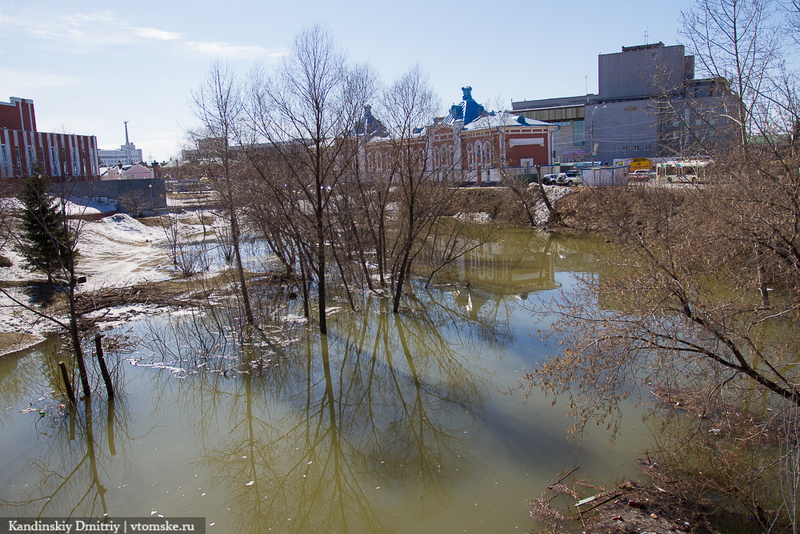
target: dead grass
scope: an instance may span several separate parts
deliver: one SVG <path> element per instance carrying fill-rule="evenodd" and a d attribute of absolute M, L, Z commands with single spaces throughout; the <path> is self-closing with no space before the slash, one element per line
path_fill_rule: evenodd
<path fill-rule="evenodd" d="M 552 485 L 540 498 L 529 501 L 533 518 L 550 525 L 549 529 L 536 531 L 540 534 L 548 532 L 580 532 L 584 534 L 631 534 L 650 533 L 669 534 L 710 532 L 704 517 L 696 512 L 690 504 L 668 491 L 652 485 L 644 486 L 632 481 L 627 481 L 612 490 L 604 490 L 579 481 L 571 488 L 561 484 Z M 560 495 L 566 495 L 567 506 L 559 507 L 553 506 L 552 502 Z M 580 505 L 576 505 L 581 495 L 595 497 Z"/>

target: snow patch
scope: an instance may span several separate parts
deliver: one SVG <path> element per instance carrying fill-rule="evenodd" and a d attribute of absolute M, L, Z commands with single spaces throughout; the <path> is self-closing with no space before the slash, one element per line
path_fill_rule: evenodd
<path fill-rule="evenodd" d="M 459 220 L 470 222 L 481 223 L 488 223 L 491 221 L 491 217 L 489 213 L 484 212 L 472 213 L 463 213 L 459 212 L 453 217 Z"/>

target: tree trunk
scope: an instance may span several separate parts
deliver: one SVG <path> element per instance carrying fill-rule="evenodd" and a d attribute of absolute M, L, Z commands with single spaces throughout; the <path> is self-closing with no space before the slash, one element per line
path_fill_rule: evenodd
<path fill-rule="evenodd" d="M 70 314 L 69 325 L 70 336 L 75 356 L 78 366 L 84 396 L 88 398 L 91 394 L 91 389 L 82 349 L 77 318 L 78 316 L 75 299 L 75 284 L 74 269 L 71 269 L 70 276 L 68 297 Z"/>
<path fill-rule="evenodd" d="M 238 219 L 235 213 L 235 208 L 232 201 L 230 204 L 231 236 L 239 281 L 241 288 L 241 294 L 247 322 L 250 326 L 254 322 L 244 270 L 240 250 L 240 241 Z"/>
<path fill-rule="evenodd" d="M 550 216 L 549 221 L 554 224 L 560 224 L 561 221 L 559 213 L 556 211 L 550 202 L 548 197 L 545 191 L 542 179 L 541 166 L 537 165 L 536 167 L 538 184 L 541 195 Z"/>

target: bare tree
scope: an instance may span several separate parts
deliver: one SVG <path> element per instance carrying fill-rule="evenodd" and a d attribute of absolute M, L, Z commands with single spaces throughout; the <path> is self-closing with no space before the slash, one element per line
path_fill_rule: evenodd
<path fill-rule="evenodd" d="M 726 118 L 737 124 L 739 145 L 744 146 L 754 134 L 762 134 L 765 125 L 764 118 L 771 115 L 773 82 L 776 71 L 780 63 L 781 33 L 776 30 L 774 19 L 777 8 L 773 0 L 700 0 L 690 9 L 682 13 L 682 26 L 681 35 L 687 39 L 689 48 L 695 54 L 701 73 L 711 78 L 726 80 L 728 88 L 736 103 L 735 109 L 726 113 Z"/>
<path fill-rule="evenodd" d="M 434 160 L 431 130 L 423 126 L 429 126 L 438 108 L 438 100 L 430 87 L 427 77 L 418 65 L 411 69 L 387 88 L 383 97 L 382 106 L 385 111 L 386 124 L 389 134 L 387 155 L 389 164 L 384 176 L 392 186 L 391 198 L 396 206 L 396 220 L 392 221 L 391 231 L 384 239 L 387 252 L 388 267 L 393 294 L 393 312 L 398 313 L 405 284 L 411 275 L 412 264 L 430 238 L 434 235 L 437 221 L 441 219 L 448 204 L 447 200 L 452 194 L 452 161 L 438 166 Z"/>
<path fill-rule="evenodd" d="M 153 205 L 149 201 L 144 192 L 138 189 L 122 193 L 117 200 L 127 213 L 129 213 L 134 217 L 140 217 L 147 209 L 153 209 Z"/>
<path fill-rule="evenodd" d="M 241 161 L 244 155 L 241 149 L 241 121 L 244 115 L 244 103 L 239 85 L 233 72 L 224 64 L 214 63 L 201 87 L 193 92 L 191 100 L 193 111 L 203 125 L 202 132 L 194 134 L 200 156 L 207 164 L 206 168 L 217 187 L 222 202 L 223 212 L 229 223 L 231 240 L 241 296 L 247 323 L 252 325 L 254 321 L 241 253 L 241 228 L 239 218 L 241 204 L 237 195 L 237 181 L 241 179 Z"/>
<path fill-rule="evenodd" d="M 275 172 L 260 165 L 255 168 L 263 180 L 272 184 L 271 190 L 277 200 L 293 210 L 290 230 L 299 255 L 301 271 L 311 273 L 316 286 L 320 332 L 327 332 L 326 311 L 328 294 L 327 281 L 333 234 L 332 201 L 339 192 L 339 186 L 350 172 L 356 155 L 352 139 L 346 134 L 356 122 L 365 102 L 367 84 L 363 83 L 358 71 L 352 68 L 344 54 L 339 52 L 327 31 L 318 25 L 301 32 L 295 39 L 291 55 L 271 78 L 261 72 L 253 76 L 250 114 L 257 137 L 265 141 L 272 156 L 279 158 L 281 169 L 277 174 L 286 180 L 281 184 L 274 182 Z"/>

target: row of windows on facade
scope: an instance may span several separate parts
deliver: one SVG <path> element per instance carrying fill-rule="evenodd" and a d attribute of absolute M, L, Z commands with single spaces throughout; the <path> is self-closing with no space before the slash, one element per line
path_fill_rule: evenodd
<path fill-rule="evenodd" d="M 621 149 L 624 153 L 625 152 L 629 150 L 629 145 L 622 145 Z M 632 150 L 635 151 L 641 150 L 641 145 L 633 145 Z M 647 144 L 645 145 L 644 146 L 644 150 L 649 150 L 653 149 L 651 144 Z"/>
<path fill-rule="evenodd" d="M 24 169 L 17 169 L 17 173 L 13 167 L 9 145 L 3 144 L 0 147 L 0 167 L 4 176 L 11 176 L 15 174 L 24 174 L 29 176 L 34 173 L 37 162 L 41 161 L 44 166 L 47 162 L 44 156 L 43 148 L 39 146 L 39 156 L 37 159 L 32 146 L 27 146 L 27 152 L 24 164 Z M 68 172 L 66 168 L 62 166 L 56 147 L 50 146 L 50 163 L 49 168 L 41 169 L 50 176 L 59 177 Z M 89 174 L 88 169 L 85 168 L 84 163 L 79 157 L 79 153 L 77 147 L 71 147 L 71 175 L 76 176 L 83 174 Z M 15 151 L 16 161 L 22 162 L 20 147 L 16 146 Z M 90 157 L 93 162 L 96 158 L 95 149 L 90 147 Z M 97 169 L 93 169 L 95 175 Z"/>
<path fill-rule="evenodd" d="M 719 125 L 726 125 L 730 122 L 726 118 L 716 117 L 711 117 L 707 119 L 696 118 L 694 122 L 696 126 L 702 126 L 703 124 L 707 124 L 712 126 Z M 673 127 L 680 127 L 684 124 L 681 120 L 676 120 L 671 123 Z"/>
<path fill-rule="evenodd" d="M 492 143 L 477 141 L 466 145 L 466 167 L 472 169 L 492 163 Z M 456 165 L 456 155 L 455 148 L 451 145 L 445 146 L 434 147 L 431 152 L 432 163 L 434 168 L 451 167 Z M 393 161 L 391 155 L 382 151 L 375 151 L 375 154 L 367 154 L 367 169 L 374 171 L 388 171 L 392 166 Z M 420 155 L 420 161 L 427 161 L 425 152 L 421 150 Z"/>
<path fill-rule="evenodd" d="M 570 121 L 552 122 L 567 132 L 571 126 L 572 140 L 572 146 L 585 146 L 586 142 L 585 131 L 585 121 L 581 120 Z M 729 124 L 729 120 L 725 116 L 721 110 L 712 107 L 704 117 L 696 116 L 693 121 L 695 126 L 702 126 L 706 124 L 710 126 L 723 126 Z M 677 128 L 691 123 L 690 114 L 690 110 L 684 110 L 685 116 L 683 119 L 674 116 L 679 115 L 677 111 L 673 112 L 672 126 Z M 635 144 L 633 150 L 638 150 L 641 148 Z M 651 146 L 647 145 L 644 150 L 650 150 Z M 627 144 L 622 150 L 628 150 Z"/>

